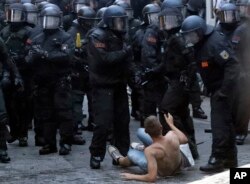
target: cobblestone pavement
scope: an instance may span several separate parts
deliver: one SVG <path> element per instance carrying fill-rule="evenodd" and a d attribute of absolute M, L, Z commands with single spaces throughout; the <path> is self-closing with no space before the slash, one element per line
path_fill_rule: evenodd
<path fill-rule="evenodd" d="M 124 171 L 142 173 L 137 167 L 126 168 L 122 168 L 112 165 L 112 161 L 108 154 L 106 156 L 100 170 L 90 170 L 89 163 L 90 156 L 88 148 L 90 144 L 92 136 L 92 132 L 83 132 L 83 135 L 87 141 L 85 145 L 81 146 L 73 146 L 71 155 L 65 156 L 59 156 L 57 153 L 40 157 L 38 153 L 39 147 L 34 147 L 34 135 L 33 131 L 29 131 L 29 146 L 25 148 L 19 148 L 17 142 L 9 145 L 9 154 L 12 160 L 9 164 L 0 164 L 0 184 L 58 184 L 56 183 L 66 184 L 104 183 L 120 184 L 123 183 L 143 183 L 141 182 L 137 182 L 125 181 L 120 178 L 119 174 Z M 212 176 L 199 171 L 199 166 L 206 163 L 211 151 L 211 133 L 204 133 L 204 129 L 210 129 L 210 119 L 204 120 L 194 119 L 197 140 L 200 157 L 196 162 L 196 166 L 189 170 L 181 173 L 174 177 L 162 178 L 157 179 L 157 183 L 164 183 L 173 184 L 178 183 L 185 184 L 193 182 L 198 183 L 204 183 L 208 184 L 213 183 L 217 183 L 221 184 L 228 183 L 229 179 L 229 175 L 227 174 L 215 175 L 212 180 L 203 180 Z M 248 136 L 244 145 L 238 147 L 238 151 L 239 167 L 250 163 L 250 156 L 249 152 L 250 148 L 250 136 Z M 138 141 L 135 135 L 135 131 L 139 128 L 139 122 L 131 120 L 130 126 L 131 128 L 131 141 Z M 209 103 L 209 99 L 205 97 L 202 106 L 208 115 L 210 110 Z"/>

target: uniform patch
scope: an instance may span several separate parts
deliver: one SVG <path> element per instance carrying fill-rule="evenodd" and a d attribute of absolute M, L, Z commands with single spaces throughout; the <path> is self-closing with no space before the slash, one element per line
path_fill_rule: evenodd
<path fill-rule="evenodd" d="M 232 38 L 232 42 L 235 43 L 239 43 L 240 41 L 240 37 L 238 36 L 233 36 Z"/>
<path fill-rule="evenodd" d="M 225 50 L 223 50 L 220 54 L 221 57 L 225 60 L 227 60 L 229 57 L 229 53 Z"/>
<path fill-rule="evenodd" d="M 98 42 L 93 45 L 97 48 L 106 48 L 106 45 L 104 43 Z"/>
<path fill-rule="evenodd" d="M 152 44 L 156 44 L 157 43 L 157 39 L 154 37 L 151 36 L 147 38 L 147 41 Z"/>
<path fill-rule="evenodd" d="M 26 44 L 31 45 L 32 41 L 31 39 L 27 39 Z"/>
<path fill-rule="evenodd" d="M 204 68 L 208 68 L 209 66 L 208 60 L 207 62 L 206 60 L 201 62 L 201 67 Z"/>

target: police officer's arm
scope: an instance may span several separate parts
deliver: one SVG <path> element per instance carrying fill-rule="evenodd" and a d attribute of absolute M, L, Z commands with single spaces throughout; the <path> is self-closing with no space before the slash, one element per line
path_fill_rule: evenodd
<path fill-rule="evenodd" d="M 64 39 L 63 43 L 53 43 L 55 44 L 59 44 L 54 46 L 59 48 L 49 51 L 47 59 L 53 62 L 62 63 L 60 64 L 67 63 L 72 59 L 74 52 L 75 46 L 73 38 L 69 35 L 66 35 L 68 36 Z"/>
<path fill-rule="evenodd" d="M 239 74 L 239 64 L 234 52 L 230 47 L 228 43 L 226 42 L 222 42 L 218 44 L 216 49 L 215 52 L 215 60 L 220 67 L 223 67 L 224 71 L 224 76 L 222 85 L 219 91 L 219 95 L 222 97 L 227 97 L 230 92 L 235 85 Z"/>
<path fill-rule="evenodd" d="M 14 77 L 15 78 L 21 78 L 20 74 L 17 67 L 16 66 L 13 62 L 9 59 L 7 50 L 2 39 L 0 39 L 0 50 L 1 60 L 3 64 L 4 74 L 5 75 L 6 75 L 10 76 L 10 72 Z"/>
<path fill-rule="evenodd" d="M 141 56 L 143 64 L 145 67 L 150 69 L 153 73 L 157 73 L 161 72 L 164 63 L 163 63 L 159 65 L 158 58 L 159 60 L 159 42 L 158 33 L 156 30 L 152 29 L 147 29 L 144 36 L 142 43 L 142 47 Z"/>
<path fill-rule="evenodd" d="M 101 63 L 104 64 L 110 64 L 117 63 L 125 61 L 124 60 L 128 55 L 128 53 L 125 48 L 121 49 L 122 50 L 112 51 L 107 51 L 107 47 L 106 42 L 102 39 L 99 38 L 93 34 L 94 35 L 89 36 L 89 47 L 90 51 L 94 54 L 99 58 Z"/>

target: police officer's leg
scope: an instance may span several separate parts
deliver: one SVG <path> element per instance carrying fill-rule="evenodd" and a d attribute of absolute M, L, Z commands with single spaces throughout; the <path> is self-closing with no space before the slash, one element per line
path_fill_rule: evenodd
<path fill-rule="evenodd" d="M 39 150 L 39 154 L 43 155 L 52 153 L 57 152 L 56 143 L 56 132 L 57 126 L 56 121 L 54 117 L 54 86 L 52 85 L 47 85 L 49 86 L 38 87 L 37 91 L 37 95 L 35 99 L 35 103 L 36 115 L 38 118 L 40 122 L 41 120 L 43 127 L 43 133 L 45 145 Z"/>
<path fill-rule="evenodd" d="M 16 122 L 17 122 L 17 117 L 14 106 L 13 99 L 13 93 L 15 92 L 14 87 L 12 84 L 8 86 L 7 86 L 2 89 L 3 90 L 4 100 L 6 105 L 6 109 L 8 116 L 9 120 L 10 132 L 10 136 L 7 141 L 9 142 L 7 143 L 13 143 L 16 139 L 17 141 L 18 135 L 18 130 Z"/>
<path fill-rule="evenodd" d="M 212 139 L 212 153 L 210 157 L 207 165 L 200 167 L 200 170 L 207 172 L 211 172 L 212 171 L 217 172 L 222 170 L 228 167 L 237 167 L 237 150 L 235 144 L 235 137 L 232 116 L 232 102 L 229 101 L 233 98 L 221 98 L 214 94 L 211 98 L 211 117 Z"/>
<path fill-rule="evenodd" d="M 250 79 L 247 80 L 246 77 L 244 81 L 243 78 L 240 82 L 240 84 L 238 96 L 238 100 L 236 104 L 235 103 L 236 107 L 235 123 L 236 141 L 237 145 L 243 145 L 246 137 L 248 133 L 248 126 L 250 118 L 250 110 L 249 112 L 250 106 L 250 99 L 249 95 L 250 85 Z"/>
<path fill-rule="evenodd" d="M 132 108 L 131 111 L 131 115 L 134 119 L 135 117 L 135 120 L 140 120 L 140 113 L 139 104 L 140 106 L 139 97 L 140 97 L 139 90 L 137 88 L 133 88 L 132 86 L 131 91 L 131 104 Z"/>
<path fill-rule="evenodd" d="M 92 90 L 90 85 L 88 81 L 87 83 L 87 87 L 86 91 L 88 103 L 88 123 L 87 127 L 86 127 L 88 131 L 93 131 L 94 116 L 93 114 L 92 99 Z"/>
<path fill-rule="evenodd" d="M 6 111 L 5 106 L 3 95 L 1 88 L 0 89 L 0 162 L 6 163 L 10 161 L 10 157 L 9 159 L 8 155 L 6 151 L 7 149 L 6 140 L 6 133 L 7 115 Z"/>
<path fill-rule="evenodd" d="M 84 92 L 79 90 L 72 90 L 73 112 L 73 129 L 74 135 L 72 144 L 81 145 L 85 144 L 86 141 L 85 141 L 81 135 L 82 133 L 82 118 L 83 120 L 82 105 L 84 96 Z"/>
<path fill-rule="evenodd" d="M 91 155 L 90 165 L 92 169 L 99 169 L 100 167 L 100 163 L 103 159 L 105 155 L 106 149 L 106 143 L 108 132 L 114 119 L 113 117 L 114 111 L 114 92 L 112 88 L 98 88 L 94 87 L 93 89 L 92 87 L 92 96 L 93 98 L 92 102 L 94 115 L 94 128 L 92 140 L 90 147 L 89 147 Z"/>
<path fill-rule="evenodd" d="M 114 136 L 114 144 L 120 151 L 123 156 L 126 156 L 129 148 L 130 143 L 129 128 L 129 123 L 130 119 L 129 112 L 128 99 L 127 92 L 125 84 L 124 86 L 118 87 L 117 88 L 115 91 L 114 98 L 114 124 L 114 132 L 113 130 Z"/>
<path fill-rule="evenodd" d="M 60 137 L 61 135 L 60 143 L 60 147 L 59 154 L 62 155 L 66 155 L 70 153 L 73 139 L 73 122 L 72 101 L 72 91 L 69 78 L 65 77 L 66 78 L 62 78 L 56 86 L 54 98 L 54 104 L 55 108 L 56 118 L 58 122 L 60 130 Z"/>

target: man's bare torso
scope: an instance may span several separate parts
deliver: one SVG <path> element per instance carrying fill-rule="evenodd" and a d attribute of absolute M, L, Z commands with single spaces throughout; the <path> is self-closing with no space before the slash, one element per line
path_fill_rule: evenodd
<path fill-rule="evenodd" d="M 179 142 L 177 138 L 176 139 L 176 134 L 171 131 L 170 131 L 164 136 L 158 140 L 148 147 L 146 148 L 149 149 L 153 152 L 156 159 L 157 165 L 158 174 L 161 176 L 170 176 L 174 174 L 179 170 L 181 162 L 181 155 L 179 147 Z"/>

